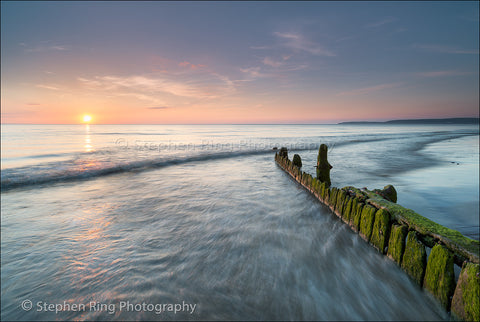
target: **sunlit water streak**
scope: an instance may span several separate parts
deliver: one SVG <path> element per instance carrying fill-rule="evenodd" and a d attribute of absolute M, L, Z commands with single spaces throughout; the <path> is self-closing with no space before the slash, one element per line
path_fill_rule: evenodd
<path fill-rule="evenodd" d="M 37 126 L 30 131 L 18 125 L 2 133 L 2 187 L 7 179 L 23 180 L 22 185 L 2 191 L 2 314 L 2 320 L 103 319 L 195 319 L 241 320 L 245 319 L 312 320 L 441 320 L 449 317 L 393 263 L 376 252 L 275 165 L 271 147 L 285 145 L 296 147 L 304 160 L 305 171 L 313 173 L 316 151 L 309 148 L 325 141 L 329 142 L 333 184 L 339 186 L 352 185 L 376 188 L 393 182 L 399 191 L 399 202 L 453 226 L 459 221 L 467 234 L 479 221 L 470 215 L 478 205 L 478 196 L 470 198 L 467 192 L 478 191 L 478 179 L 472 180 L 473 165 L 478 167 L 478 127 L 442 127 L 261 126 L 92 126 L 86 131 L 85 127 Z M 88 303 L 92 301 L 117 305 L 116 312 L 69 312 L 51 313 L 21 310 L 20 303 L 26 299 L 51 303 Z M 117 303 L 128 300 L 133 303 L 197 303 L 196 313 L 119 312 Z M 140 137 L 157 146 L 162 143 L 233 145 L 233 158 L 225 150 L 141 150 L 132 143 Z M 457 178 L 451 202 L 444 202 L 441 179 L 425 183 L 430 171 L 439 171 Z M 126 168 L 110 175 L 94 173 L 78 181 L 68 176 L 107 166 Z M 50 175 L 56 171 L 61 177 L 39 184 L 30 179 L 35 176 Z M 464 205 L 454 218 L 445 215 L 455 203 Z M 436 205 L 435 211 L 421 203 L 413 207 L 419 198 Z M 130 143 L 130 149 L 114 144 L 120 138 Z M 459 152 L 446 159 L 445 149 Z M 43 142 L 39 153 L 34 142 Z"/>

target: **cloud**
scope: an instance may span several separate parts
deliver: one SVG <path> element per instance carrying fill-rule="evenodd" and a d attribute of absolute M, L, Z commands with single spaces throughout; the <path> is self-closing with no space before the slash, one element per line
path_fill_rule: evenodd
<path fill-rule="evenodd" d="M 267 46 L 250 46 L 250 49 L 260 50 L 264 50 L 271 49 L 271 47 Z"/>
<path fill-rule="evenodd" d="M 261 73 L 260 70 L 262 68 L 258 67 L 251 67 L 249 68 L 241 69 L 240 68 L 241 72 L 245 73 L 251 77 L 253 78 L 257 78 L 266 76 L 266 74 Z"/>
<path fill-rule="evenodd" d="M 293 56 L 291 55 L 283 55 L 281 59 L 282 60 L 276 60 L 270 57 L 265 57 L 262 61 L 263 64 L 272 67 L 277 68 L 286 64 L 286 61 L 290 59 Z"/>
<path fill-rule="evenodd" d="M 240 71 L 245 74 L 246 74 L 246 78 L 240 80 L 236 80 L 233 82 L 250 82 L 260 78 L 269 78 L 279 80 L 283 82 L 287 79 L 286 73 L 291 72 L 302 70 L 308 68 L 308 64 L 296 62 L 293 62 L 290 60 L 293 55 L 282 55 L 281 58 L 275 59 L 270 57 L 266 57 L 261 61 L 263 65 L 258 66 L 254 66 L 246 68 L 240 68 Z"/>
<path fill-rule="evenodd" d="M 262 62 L 263 62 L 263 64 L 273 67 L 279 67 L 283 65 L 284 63 L 281 61 L 276 61 L 269 57 L 265 57 Z"/>
<path fill-rule="evenodd" d="M 153 66 L 154 64 L 153 72 L 160 72 L 166 74 L 174 74 L 176 75 L 181 74 L 188 73 L 192 71 L 204 72 L 208 72 L 208 66 L 204 64 L 197 64 L 187 61 L 177 61 L 159 56 L 154 56 L 150 58 L 150 62 Z"/>
<path fill-rule="evenodd" d="M 184 83 L 177 82 L 166 79 L 158 78 L 149 78 L 149 77 L 133 75 L 124 77 L 116 76 L 97 76 L 92 79 L 79 78 L 78 80 L 91 87 L 99 87 L 105 90 L 117 90 L 124 91 L 129 90 L 142 93 L 148 93 L 163 92 L 182 97 L 198 97 L 203 95 L 199 89 Z"/>
<path fill-rule="evenodd" d="M 465 49 L 452 46 L 433 44 L 413 44 L 413 47 L 419 49 L 431 52 L 441 53 L 460 54 L 479 54 L 479 50 L 477 49 Z"/>
<path fill-rule="evenodd" d="M 34 86 L 36 86 L 36 87 L 45 89 L 54 90 L 56 91 L 60 89 L 59 88 L 55 86 L 49 85 L 38 84 Z"/>
<path fill-rule="evenodd" d="M 390 17 L 385 17 L 384 19 L 370 23 L 366 25 L 365 24 L 365 28 L 375 28 L 380 27 L 386 24 L 394 22 L 398 20 L 397 18 L 389 16 Z"/>
<path fill-rule="evenodd" d="M 298 33 L 286 32 L 274 32 L 274 35 L 284 42 L 282 45 L 293 50 L 296 52 L 305 52 L 309 53 L 313 55 L 324 56 L 335 56 L 334 53 L 307 39 L 302 35 Z"/>
<path fill-rule="evenodd" d="M 300 34 L 285 32 L 287 33 L 275 32 L 274 31 L 274 35 L 277 35 L 275 36 L 288 39 L 301 40 L 303 38 Z"/>
<path fill-rule="evenodd" d="M 196 65 L 186 61 L 178 63 L 180 64 L 177 66 L 186 67 L 192 70 L 196 70 L 200 68 L 206 67 L 206 65 L 198 64 Z"/>
<path fill-rule="evenodd" d="M 422 72 L 416 73 L 417 76 L 424 77 L 429 77 L 427 78 L 436 77 L 441 77 L 456 76 L 469 75 L 473 73 L 471 72 L 464 72 L 453 70 L 443 70 L 439 71 L 434 71 Z"/>
<path fill-rule="evenodd" d="M 66 45 L 59 45 L 43 46 L 39 46 L 28 48 L 28 46 L 24 44 L 22 47 L 26 47 L 25 52 L 39 52 L 58 51 L 65 51 L 70 50 L 70 47 Z"/>
<path fill-rule="evenodd" d="M 76 79 L 90 90 L 108 92 L 109 95 L 118 96 L 130 96 L 142 100 L 149 101 L 154 104 L 164 104 L 165 94 L 169 94 L 181 98 L 210 99 L 217 98 L 231 93 L 235 90 L 234 83 L 224 76 L 209 72 L 204 72 L 199 74 L 191 73 L 187 74 L 173 75 L 163 74 L 150 76 L 140 75 L 118 76 L 113 75 L 97 76 L 90 78 L 80 77 Z"/>
<path fill-rule="evenodd" d="M 154 107 L 147 107 L 147 109 L 160 110 L 167 109 L 170 107 L 164 106 L 156 106 Z"/>
<path fill-rule="evenodd" d="M 114 92 L 108 91 L 108 96 L 130 97 L 133 97 L 139 100 L 146 101 L 147 101 L 154 104 L 164 104 L 164 102 L 161 98 L 161 95 L 155 94 L 145 94 L 134 92 Z"/>
<path fill-rule="evenodd" d="M 348 91 L 338 93 L 337 95 L 340 96 L 347 96 L 362 95 L 367 94 L 373 92 L 380 91 L 386 89 L 398 87 L 402 85 L 404 83 L 388 83 L 384 84 L 381 84 L 369 87 L 361 88 L 356 89 Z"/>

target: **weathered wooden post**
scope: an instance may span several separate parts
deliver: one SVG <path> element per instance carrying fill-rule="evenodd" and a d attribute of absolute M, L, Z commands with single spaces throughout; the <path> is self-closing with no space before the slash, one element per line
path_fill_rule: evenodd
<path fill-rule="evenodd" d="M 282 147 L 279 152 L 279 156 L 284 158 L 288 159 L 288 151 L 286 147 Z"/>
<path fill-rule="evenodd" d="M 293 158 L 292 163 L 295 165 L 299 168 L 303 167 L 302 166 L 302 162 L 301 158 L 298 154 L 294 154 Z"/>
<path fill-rule="evenodd" d="M 327 158 L 327 154 L 328 148 L 325 144 L 321 144 L 318 155 L 317 160 L 317 179 L 321 182 L 325 182 L 326 186 L 329 187 L 331 186 L 330 174 L 330 170 L 332 167 L 328 162 Z"/>

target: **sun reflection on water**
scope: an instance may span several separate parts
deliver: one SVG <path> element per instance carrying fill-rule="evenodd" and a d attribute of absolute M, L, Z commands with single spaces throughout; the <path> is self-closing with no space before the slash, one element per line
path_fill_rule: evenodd
<path fill-rule="evenodd" d="M 85 133 L 84 148 L 86 153 L 91 152 L 93 151 L 93 147 L 91 143 L 92 143 L 90 133 L 90 125 L 88 124 L 86 124 L 85 129 L 86 135 Z"/>

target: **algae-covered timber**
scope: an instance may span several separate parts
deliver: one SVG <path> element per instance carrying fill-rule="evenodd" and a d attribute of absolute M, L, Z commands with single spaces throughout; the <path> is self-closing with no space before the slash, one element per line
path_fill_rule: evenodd
<path fill-rule="evenodd" d="M 335 205 L 335 210 L 338 216 L 341 217 L 342 217 L 343 207 L 343 205 L 345 201 L 345 195 L 346 197 L 345 191 L 340 189 L 337 194 L 337 197 Z"/>
<path fill-rule="evenodd" d="M 356 194 L 360 193 L 364 194 L 367 203 L 377 208 L 386 210 L 392 215 L 392 219 L 397 222 L 405 225 L 411 230 L 415 230 L 421 235 L 420 239 L 424 240 L 426 236 L 433 238 L 435 241 L 439 241 L 443 244 L 456 255 L 454 260 L 460 267 L 465 259 L 475 263 L 479 264 L 480 242 L 464 236 L 458 231 L 445 227 L 429 219 L 422 216 L 410 209 L 401 206 L 395 203 L 391 202 L 372 192 L 365 189 L 359 189 L 351 186 L 343 188 L 349 190 Z"/>
<path fill-rule="evenodd" d="M 326 204 L 330 197 L 331 191 L 325 184 L 326 183 L 322 183 L 324 187 L 324 203 Z"/>
<path fill-rule="evenodd" d="M 451 310 L 454 316 L 467 321 L 480 321 L 480 265 L 468 262 L 464 262 L 462 268 L 452 300 L 451 306 Z"/>
<path fill-rule="evenodd" d="M 286 147 L 282 147 L 279 152 L 279 156 L 284 158 L 288 159 L 288 151 Z"/>
<path fill-rule="evenodd" d="M 426 267 L 426 252 L 425 247 L 418 239 L 415 231 L 410 231 L 407 236 L 407 240 L 402 262 L 401 266 L 419 286 L 422 286 Z"/>
<path fill-rule="evenodd" d="M 363 208 L 365 204 L 359 201 L 358 200 L 356 210 L 354 214 L 355 215 L 351 217 L 351 221 L 350 221 L 352 229 L 357 232 L 358 232 L 360 228 L 361 216 L 363 209 Z"/>
<path fill-rule="evenodd" d="M 408 231 L 407 227 L 403 225 L 392 224 L 391 229 L 388 247 L 388 251 L 387 256 L 392 259 L 400 265 L 401 265 L 404 252 L 405 248 L 405 242 Z"/>
<path fill-rule="evenodd" d="M 349 196 L 347 194 L 346 199 L 344 206 L 344 209 L 342 213 L 342 219 L 345 223 L 349 223 L 350 219 L 350 215 L 352 211 L 352 209 L 353 199 Z"/>
<path fill-rule="evenodd" d="M 317 160 L 317 177 L 321 182 L 325 182 L 328 188 L 331 186 L 330 174 L 330 170 L 332 167 L 328 162 L 327 158 L 328 148 L 325 144 L 321 144 L 320 148 L 319 149 Z"/>
<path fill-rule="evenodd" d="M 379 195 L 385 199 L 392 202 L 396 203 L 397 201 L 397 193 L 395 188 L 391 185 L 386 185 L 383 190 L 377 189 L 371 191 Z"/>
<path fill-rule="evenodd" d="M 301 158 L 298 154 L 294 154 L 292 162 L 294 165 L 300 168 L 302 167 L 302 162 Z"/>
<path fill-rule="evenodd" d="M 302 171 L 287 158 L 276 154 L 275 159 L 280 166 L 298 182 L 332 210 L 337 215 L 348 224 L 366 240 L 383 253 L 387 250 L 387 256 L 395 260 L 419 286 L 423 286 L 433 294 L 447 310 L 451 305 L 453 317 L 468 320 L 479 321 L 479 273 L 478 254 L 479 242 L 468 238 L 455 231 L 437 224 L 423 217 L 411 210 L 400 206 L 394 203 L 396 199 L 396 192 L 392 186 L 387 186 L 382 190 L 370 191 L 366 188 L 345 187 L 340 189 L 335 187 L 329 188 L 326 182 L 322 182 Z M 452 298 L 452 286 L 455 282 L 452 271 L 453 263 L 457 263 L 466 259 L 474 263 L 465 262 Z M 433 247 L 427 264 L 426 246 Z M 395 191 L 395 195 L 386 198 L 386 191 Z"/>
<path fill-rule="evenodd" d="M 330 194 L 329 197 L 328 202 L 327 202 L 332 211 L 334 211 L 334 207 L 335 205 L 338 192 L 338 189 L 336 187 L 332 187 L 330 190 Z"/>
<path fill-rule="evenodd" d="M 360 234 L 367 242 L 370 241 L 371 236 L 373 228 L 373 225 L 375 217 L 376 208 L 373 207 L 366 204 L 363 208 L 361 215 L 360 224 Z"/>
<path fill-rule="evenodd" d="M 464 236 L 458 231 L 445 227 L 426 218 L 420 215 L 414 211 L 387 200 L 375 193 L 366 189 L 360 189 L 349 186 L 342 188 L 349 195 L 357 199 L 357 204 L 362 202 L 373 206 L 379 209 L 386 209 L 391 215 L 392 221 L 407 226 L 410 230 L 414 230 L 419 233 L 418 238 L 428 246 L 433 247 L 437 242 L 441 242 L 447 248 L 454 253 L 454 260 L 457 265 L 461 266 L 464 260 L 479 264 L 480 242 Z M 288 158 L 288 153 L 286 148 L 282 148 L 276 156 L 276 160 L 299 181 L 304 185 L 307 178 L 307 174 L 299 170 Z M 334 211 L 339 188 L 334 187 L 329 190 L 327 182 L 321 182 L 322 188 L 321 199 Z M 354 230 L 358 231 L 359 227 L 359 222 L 355 222 L 357 213 L 352 211 L 350 217 L 350 225 Z M 291 172 L 299 174 L 294 176 Z M 383 190 L 388 190 L 388 185 Z"/>
<path fill-rule="evenodd" d="M 424 279 L 424 288 L 434 295 L 439 301 L 444 308 L 448 310 L 450 306 L 450 298 L 453 294 L 455 289 L 455 282 L 454 269 L 453 254 L 443 246 L 438 244 L 433 247 L 429 256 Z"/>
<path fill-rule="evenodd" d="M 405 208 L 384 199 L 376 198 L 374 199 L 368 199 L 370 204 L 378 206 L 378 208 L 387 209 L 394 217 L 396 221 L 404 224 L 423 235 L 429 236 L 441 242 L 454 253 L 462 256 L 457 256 L 456 260 L 457 264 L 461 264 L 466 259 L 479 264 L 479 251 L 480 245 L 479 241 L 474 240 L 464 236 L 458 231 L 445 227 L 422 216 L 410 209 Z"/>
<path fill-rule="evenodd" d="M 385 253 L 388 242 L 390 235 L 390 226 L 391 224 L 390 215 L 387 211 L 383 209 L 379 209 L 375 214 L 375 220 L 370 241 L 373 246 L 383 254 Z"/>

